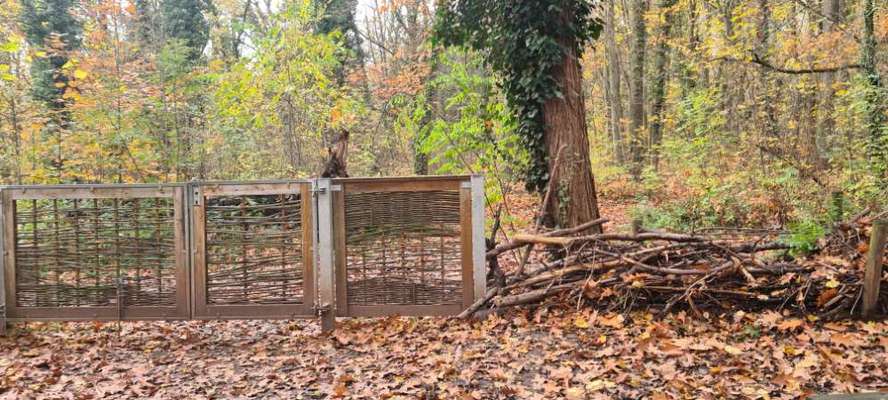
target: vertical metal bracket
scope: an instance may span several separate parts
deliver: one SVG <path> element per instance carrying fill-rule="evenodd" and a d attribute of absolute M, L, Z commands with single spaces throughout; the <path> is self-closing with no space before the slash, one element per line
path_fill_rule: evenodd
<path fill-rule="evenodd" d="M 193 234 L 192 229 L 193 225 L 192 208 L 195 200 L 192 199 L 194 191 L 197 185 L 190 182 L 183 185 L 181 197 L 182 195 L 181 208 L 183 225 L 184 257 L 185 266 L 187 273 L 188 299 L 187 302 L 187 316 L 189 320 L 194 318 L 193 294 L 194 292 L 194 251 Z"/>
<path fill-rule="evenodd" d="M 474 299 L 477 300 L 484 297 L 486 293 L 486 282 L 487 272 L 485 230 L 485 211 L 486 205 L 484 183 L 484 177 L 480 175 L 473 175 L 470 180 L 472 201 L 471 203 L 472 241 L 473 265 Z"/>
<path fill-rule="evenodd" d="M 330 178 L 320 178 L 312 180 L 313 201 L 315 205 L 316 214 L 315 225 L 315 235 L 317 254 L 316 265 L 318 266 L 317 277 L 318 296 L 316 306 L 321 318 L 322 332 L 329 332 L 335 329 L 335 290 L 333 234 L 333 223 L 332 192 L 335 188 Z"/>
<path fill-rule="evenodd" d="M 188 187 L 191 198 L 190 204 L 194 206 L 201 206 L 201 199 L 202 195 L 200 186 L 196 184 L 189 184 Z"/>
<path fill-rule="evenodd" d="M 13 250 L 5 248 L 5 242 L 6 223 L 13 223 L 5 219 L 5 207 L 7 207 L 7 191 L 0 187 L 0 336 L 5 336 L 7 327 L 7 311 L 6 288 L 6 268 L 11 266 L 6 266 L 7 252 Z"/>

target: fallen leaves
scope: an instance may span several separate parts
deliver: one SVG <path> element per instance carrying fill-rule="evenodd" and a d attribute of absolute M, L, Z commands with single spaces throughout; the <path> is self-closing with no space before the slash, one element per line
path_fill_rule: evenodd
<path fill-rule="evenodd" d="M 460 322 L 437 318 L 393 318 L 342 322 L 335 335 L 323 336 L 312 322 L 263 321 L 123 323 L 118 336 L 116 324 L 63 324 L 33 323 L 15 328 L 11 338 L 0 338 L 0 398 L 64 398 L 63 393 L 79 393 L 84 398 L 245 398 L 256 397 L 317 399 L 326 398 L 522 399 L 697 398 L 797 398 L 807 393 L 872 390 L 885 386 L 888 322 L 812 322 L 774 312 L 738 313 L 701 320 L 678 313 L 659 320 L 646 313 L 612 314 L 551 308 L 531 314 L 519 311 L 477 322 Z"/>
<path fill-rule="evenodd" d="M 792 331 L 804 326 L 805 322 L 800 319 L 793 318 L 791 319 L 786 319 L 785 321 L 781 322 L 777 325 L 778 330 L 785 332 Z"/>

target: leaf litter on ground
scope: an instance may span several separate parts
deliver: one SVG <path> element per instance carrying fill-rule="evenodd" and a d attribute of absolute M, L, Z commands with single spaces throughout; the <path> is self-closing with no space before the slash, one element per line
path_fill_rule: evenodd
<path fill-rule="evenodd" d="M 533 310 L 517 309 L 479 321 L 462 321 L 446 318 L 391 318 L 367 320 L 342 320 L 333 335 L 322 335 L 314 321 L 247 321 L 84 323 L 20 323 L 0 344 L 0 399 L 95 399 L 180 398 L 381 399 L 600 399 L 623 398 L 687 399 L 797 399 L 820 393 L 888 390 L 888 323 L 853 321 L 829 322 L 784 315 L 772 311 L 691 317 L 680 311 L 658 319 L 648 313 L 608 314 L 589 309 L 573 310 L 552 306 Z"/>

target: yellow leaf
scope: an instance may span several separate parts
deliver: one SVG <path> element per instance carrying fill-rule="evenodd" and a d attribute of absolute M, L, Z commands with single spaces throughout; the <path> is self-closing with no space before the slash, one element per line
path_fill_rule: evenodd
<path fill-rule="evenodd" d="M 75 69 L 74 73 L 74 77 L 77 79 L 85 79 L 88 75 L 87 71 L 83 70 L 78 68 L 79 69 Z"/>
<path fill-rule="evenodd" d="M 724 348 L 725 352 L 732 355 L 738 355 L 742 354 L 742 350 L 736 347 L 730 345 L 726 345 Z"/>
<path fill-rule="evenodd" d="M 35 56 L 42 58 L 46 57 L 47 55 L 48 54 L 44 51 L 36 51 L 35 54 Z"/>
<path fill-rule="evenodd" d="M 573 400 L 580 400 L 585 398 L 585 390 L 582 388 L 576 387 L 565 389 L 565 395 L 566 399 Z"/>
<path fill-rule="evenodd" d="M 597 379 L 590 382 L 585 385 L 585 389 L 590 392 L 594 391 L 598 391 L 605 388 L 610 388 L 615 386 L 615 383 L 605 379 Z"/>
<path fill-rule="evenodd" d="M 836 288 L 839 286 L 839 282 L 833 279 L 828 280 L 825 285 L 828 288 Z"/>
<path fill-rule="evenodd" d="M 575 327 L 583 329 L 587 329 L 591 326 L 590 325 L 589 321 L 583 316 L 577 316 L 574 321 L 573 323 Z"/>

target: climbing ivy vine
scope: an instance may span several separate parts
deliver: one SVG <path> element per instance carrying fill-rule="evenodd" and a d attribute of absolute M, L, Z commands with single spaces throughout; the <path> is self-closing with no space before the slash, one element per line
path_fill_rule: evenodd
<path fill-rule="evenodd" d="M 531 157 L 525 180 L 528 190 L 544 191 L 549 178 L 544 132 L 543 108 L 546 101 L 561 95 L 561 89 L 551 71 L 565 59 L 560 43 L 569 42 L 562 39 L 573 38 L 578 51 L 589 41 L 595 39 L 601 31 L 601 23 L 593 14 L 595 4 L 587 0 L 445 0 L 439 5 L 434 35 L 436 43 L 447 46 L 457 45 L 470 47 L 481 52 L 486 62 L 497 74 L 508 104 L 517 122 L 516 130 Z"/>

